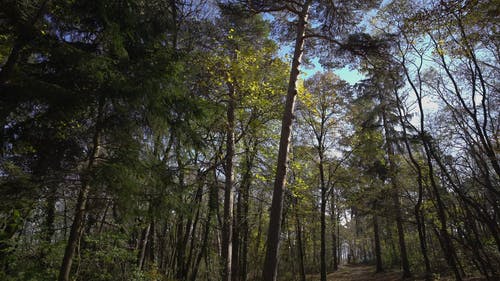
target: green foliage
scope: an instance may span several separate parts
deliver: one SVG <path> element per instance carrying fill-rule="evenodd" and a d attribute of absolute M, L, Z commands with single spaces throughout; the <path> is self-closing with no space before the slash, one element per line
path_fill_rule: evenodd
<path fill-rule="evenodd" d="M 196 280 L 218 280 L 220 271 L 221 191 L 224 179 L 225 144 L 228 128 L 225 115 L 231 101 L 235 106 L 235 185 L 235 232 L 238 237 L 241 269 L 246 249 L 248 280 L 260 278 L 269 214 L 284 96 L 287 91 L 288 61 L 281 53 L 288 48 L 273 40 L 295 34 L 296 17 L 283 13 L 256 15 L 247 7 L 299 9 L 301 1 L 225 2 L 216 7 L 201 1 L 93 1 L 89 0 L 2 1 L 0 18 L 0 281 L 57 280 L 80 189 L 89 186 L 82 232 L 70 275 L 77 280 L 189 280 L 198 269 Z M 498 229 L 495 216 L 498 200 L 498 174 L 493 167 L 498 154 L 498 99 L 495 79 L 498 75 L 497 48 L 497 1 L 444 1 L 432 3 L 399 0 L 387 3 L 371 22 L 378 27 L 349 35 L 345 26 L 352 27 L 362 11 L 381 1 L 313 1 L 305 55 L 318 56 L 324 65 L 352 65 L 361 61 L 359 69 L 367 78 L 350 87 L 332 72 L 323 72 L 297 82 L 298 104 L 289 167 L 281 238 L 287 240 L 280 252 L 280 279 L 291 280 L 297 271 L 298 233 L 301 229 L 306 271 L 317 273 L 320 241 L 320 160 L 324 164 L 326 181 L 327 257 L 331 259 L 332 234 L 338 233 L 337 241 L 343 258 L 349 256 L 354 263 L 373 261 L 373 217 L 378 217 L 384 265 L 398 267 L 400 262 L 390 180 L 397 179 L 406 240 L 412 269 L 417 275 L 424 270 L 415 214 L 418 197 L 422 197 L 420 208 L 432 269 L 443 278 L 450 269 L 441 250 L 443 217 L 438 211 L 438 194 L 445 210 L 446 227 L 465 273 L 487 275 L 493 280 L 498 274 Z M 422 174 L 423 191 L 419 193 L 415 166 L 403 148 L 402 128 L 406 128 L 410 148 Z M 417 112 L 415 98 L 438 103 L 443 110 L 432 114 Z M 137 260 L 143 243 L 147 252 L 141 269 Z M 390 144 L 394 149 L 392 175 L 387 150 Z M 329 44 L 318 44 L 316 34 L 327 36 Z M 428 142 L 434 153 L 427 152 L 423 143 Z M 417 128 L 419 118 L 426 119 L 422 128 Z M 338 4 L 334 12 L 326 8 L 333 3 Z M 244 188 L 248 188 L 247 202 L 243 202 Z"/>
<path fill-rule="evenodd" d="M 93 280 L 134 280 L 134 274 L 137 274 L 134 267 L 136 262 L 137 252 L 133 250 L 129 249 L 128 238 L 125 233 L 115 232 L 111 233 L 107 232 L 97 235 L 87 236 L 83 242 L 80 264 L 78 275 L 78 279 Z M 106 269 L 104 272 L 102 268 Z"/>

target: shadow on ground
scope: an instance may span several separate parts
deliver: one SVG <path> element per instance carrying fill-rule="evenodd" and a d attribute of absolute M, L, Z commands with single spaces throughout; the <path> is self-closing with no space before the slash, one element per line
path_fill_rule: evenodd
<path fill-rule="evenodd" d="M 373 266 L 359 265 L 344 265 L 339 268 L 339 270 L 334 273 L 329 274 L 326 279 L 329 281 L 377 281 L 397 281 L 402 280 L 400 272 L 391 272 L 375 273 L 375 269 Z M 315 281 L 320 279 L 319 275 L 312 275 L 306 280 L 311 281 Z"/>
<path fill-rule="evenodd" d="M 388 271 L 380 273 L 375 273 L 375 269 L 373 266 L 361 265 L 344 265 L 337 271 L 328 275 L 327 278 L 328 281 L 403 281 L 423 281 L 423 278 L 412 278 L 402 279 L 402 273 L 397 271 Z M 307 277 L 307 281 L 320 281 L 320 275 L 312 275 Z M 453 278 L 445 278 L 441 277 L 441 278 L 435 280 L 444 281 L 453 280 Z M 473 278 L 469 279 L 464 279 L 471 281 L 480 281 L 485 279 L 477 278 Z"/>

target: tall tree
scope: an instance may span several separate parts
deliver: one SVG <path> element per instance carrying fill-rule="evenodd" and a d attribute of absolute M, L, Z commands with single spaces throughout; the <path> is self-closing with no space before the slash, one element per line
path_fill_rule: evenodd
<path fill-rule="evenodd" d="M 268 12 L 279 11 L 287 13 L 296 19 L 295 28 L 293 54 L 285 106 L 281 124 L 281 131 L 276 174 L 273 191 L 273 196 L 270 214 L 270 220 L 267 239 L 267 248 L 263 271 L 263 279 L 267 281 L 276 280 L 277 268 L 277 261 L 283 209 L 284 192 L 286 181 L 288 155 L 297 91 L 297 83 L 300 72 L 300 67 L 305 44 L 307 38 L 324 39 L 331 43 L 339 43 L 338 38 L 344 36 L 347 28 L 354 26 L 358 23 L 359 13 L 376 7 L 381 1 L 343 1 L 327 2 L 310 0 L 300 1 L 284 1 L 260 2 L 244 1 L 250 10 L 258 12 Z M 309 20 L 318 25 L 308 25 Z"/>
<path fill-rule="evenodd" d="M 317 74 L 305 81 L 304 85 L 306 90 L 298 109 L 299 120 L 305 123 L 305 129 L 314 140 L 313 146 L 315 147 L 318 159 L 317 162 L 319 172 L 320 198 L 320 222 L 321 226 L 320 237 L 321 241 L 320 250 L 320 275 L 322 281 L 326 280 L 327 267 L 326 248 L 326 211 L 329 195 L 332 191 L 333 187 L 332 185 L 333 175 L 329 174 L 334 171 L 328 167 L 329 160 L 328 153 L 332 153 L 333 146 L 338 124 L 340 123 L 341 109 L 344 100 L 347 96 L 349 89 L 346 82 L 342 81 L 332 72 L 326 72 Z M 335 212 L 333 208 L 331 216 L 335 216 Z"/>

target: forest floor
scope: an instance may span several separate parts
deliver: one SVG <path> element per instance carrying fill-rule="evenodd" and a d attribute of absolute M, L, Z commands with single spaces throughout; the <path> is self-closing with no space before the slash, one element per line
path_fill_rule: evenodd
<path fill-rule="evenodd" d="M 361 265 L 344 265 L 346 266 L 341 266 L 337 272 L 328 275 L 327 280 L 346 281 L 393 281 L 402 280 L 400 272 L 391 272 L 375 273 L 375 269 L 373 266 Z"/>
<path fill-rule="evenodd" d="M 366 265 L 346 265 L 339 267 L 339 270 L 333 273 L 327 275 L 327 281 L 398 281 L 402 280 L 409 281 L 418 281 L 425 280 L 422 278 L 411 278 L 403 279 L 401 271 L 388 270 L 384 272 L 380 273 L 375 273 L 375 267 Z M 320 279 L 319 275 L 311 275 L 307 277 L 307 281 L 317 281 Z M 453 278 L 440 277 L 442 278 L 436 279 L 437 280 L 444 281 L 453 280 Z M 482 280 L 484 279 L 465 279 L 471 281 Z"/>

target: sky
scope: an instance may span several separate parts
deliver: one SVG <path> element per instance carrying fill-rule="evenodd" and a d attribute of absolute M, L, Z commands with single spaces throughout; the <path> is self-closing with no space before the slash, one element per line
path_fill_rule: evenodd
<path fill-rule="evenodd" d="M 344 80 L 350 84 L 353 85 L 366 77 L 356 70 L 353 70 L 348 67 L 344 67 L 344 68 L 332 70 L 343 80 Z M 306 79 L 312 76 L 317 72 L 321 72 L 325 70 L 320 64 L 317 58 L 312 58 L 311 61 L 313 67 L 301 67 L 302 79 Z M 371 18 L 375 16 L 377 11 L 376 9 L 375 9 L 365 14 L 365 15 L 361 22 L 369 31 L 369 23 Z M 292 44 L 281 44 L 281 49 L 280 47 L 279 53 L 282 58 L 286 55 L 292 54 Z M 265 20 L 266 19 L 272 22 L 273 16 L 267 13 L 263 15 Z M 382 0 L 381 7 L 385 6 L 392 0 Z"/>
<path fill-rule="evenodd" d="M 353 85 L 366 77 L 356 70 L 346 66 L 347 67 L 332 70 L 342 79 L 352 85 Z M 320 64 L 318 58 L 311 58 L 309 66 L 301 65 L 300 69 L 301 73 L 300 79 L 306 79 L 318 72 L 326 71 Z M 290 62 L 290 55 L 293 54 L 292 46 L 292 42 L 286 43 L 281 42 L 278 54 L 283 59 Z M 424 111 L 428 114 L 439 110 L 439 105 L 428 96 L 425 96 L 423 100 Z M 376 9 L 367 13 L 361 22 L 368 28 L 366 29 L 370 31 L 369 24 L 371 18 L 376 15 Z M 274 18 L 269 14 L 264 14 L 264 18 L 271 21 Z M 391 0 L 383 0 L 380 7 L 383 7 L 388 4 Z M 413 119 L 412 122 L 417 122 L 417 119 Z"/>
<path fill-rule="evenodd" d="M 332 71 L 337 74 L 342 80 L 344 80 L 350 84 L 353 85 L 364 78 L 364 76 L 356 70 L 352 70 L 347 67 L 343 67 L 345 68 L 337 69 L 336 69 Z M 315 67 L 310 67 L 308 68 L 304 67 L 300 70 L 303 74 L 302 78 L 306 79 L 310 77 L 315 74 L 315 73 L 324 71 L 324 69 L 319 63 L 317 58 L 313 58 L 311 62 L 314 66 Z"/>

